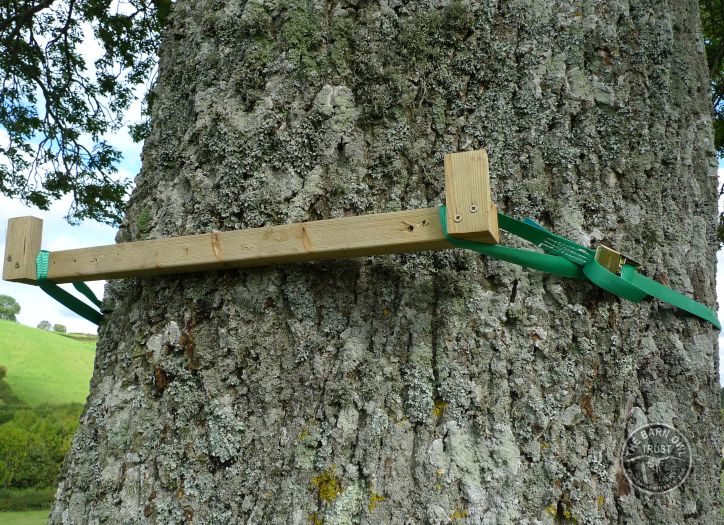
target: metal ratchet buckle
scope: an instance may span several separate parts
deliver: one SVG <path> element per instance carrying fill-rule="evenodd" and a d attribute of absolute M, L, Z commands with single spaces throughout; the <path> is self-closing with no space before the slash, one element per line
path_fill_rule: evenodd
<path fill-rule="evenodd" d="M 639 266 L 640 264 L 631 258 L 616 251 L 611 248 L 604 245 L 599 245 L 596 249 L 595 255 L 594 257 L 596 261 L 609 271 L 615 274 L 619 275 L 624 264 Z"/>

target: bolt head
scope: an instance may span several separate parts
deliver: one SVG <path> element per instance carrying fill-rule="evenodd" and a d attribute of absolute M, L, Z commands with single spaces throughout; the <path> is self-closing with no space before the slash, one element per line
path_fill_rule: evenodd
<path fill-rule="evenodd" d="M 462 216 L 458 214 L 454 216 L 453 220 L 457 223 L 461 222 L 462 218 Z"/>
<path fill-rule="evenodd" d="M 478 210 L 478 206 L 473 204 L 474 205 L 471 205 L 469 209 L 470 213 L 476 213 Z"/>

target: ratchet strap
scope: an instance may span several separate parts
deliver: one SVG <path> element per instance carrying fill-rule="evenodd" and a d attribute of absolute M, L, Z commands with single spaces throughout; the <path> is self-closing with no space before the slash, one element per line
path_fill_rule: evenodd
<path fill-rule="evenodd" d="M 675 306 L 707 321 L 720 330 L 721 325 L 714 311 L 702 304 L 659 283 L 640 274 L 635 270 L 638 263 L 605 246 L 599 246 L 596 250 L 592 250 L 551 232 L 529 219 L 521 221 L 498 212 L 499 228 L 521 238 L 543 249 L 545 253 L 477 242 L 450 237 L 447 231 L 446 206 L 441 206 L 440 217 L 444 238 L 453 245 L 468 249 L 522 266 L 562 276 L 588 280 L 606 291 L 624 299 L 637 303 L 650 296 Z"/>

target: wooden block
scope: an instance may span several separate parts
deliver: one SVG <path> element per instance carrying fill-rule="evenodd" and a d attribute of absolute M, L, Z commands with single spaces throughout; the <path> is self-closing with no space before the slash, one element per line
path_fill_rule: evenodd
<path fill-rule="evenodd" d="M 34 217 L 26 216 L 27 217 L 11 218 L 8 222 L 3 270 L 3 280 L 32 284 L 36 284 L 36 258 L 41 248 L 43 220 Z"/>
<path fill-rule="evenodd" d="M 446 154 L 444 160 L 447 216 L 447 228 L 449 235 L 458 238 L 493 244 L 499 242 L 499 233 L 497 217 L 497 208 L 492 202 L 490 187 L 487 155 L 484 149 L 465 152 Z"/>

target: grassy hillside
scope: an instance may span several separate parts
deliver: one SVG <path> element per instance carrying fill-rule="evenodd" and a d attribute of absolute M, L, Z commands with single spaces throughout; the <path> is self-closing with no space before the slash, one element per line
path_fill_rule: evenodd
<path fill-rule="evenodd" d="M 18 323 L 0 320 L 0 364 L 8 369 L 6 380 L 15 395 L 30 406 L 45 404 L 84 403 L 88 394 L 95 352 L 95 343 L 76 340 L 57 334 L 25 326 Z"/>

